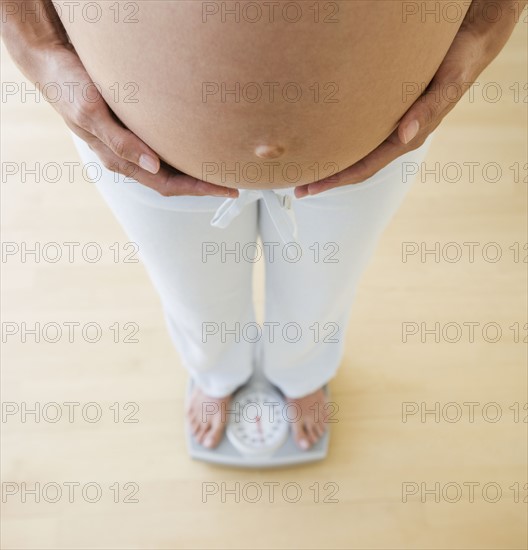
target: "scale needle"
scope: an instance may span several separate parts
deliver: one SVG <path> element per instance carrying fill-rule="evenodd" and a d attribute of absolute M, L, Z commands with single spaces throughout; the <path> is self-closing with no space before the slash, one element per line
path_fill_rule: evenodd
<path fill-rule="evenodd" d="M 262 429 L 262 427 L 260 423 L 260 416 L 257 416 L 256 419 L 258 430 L 261 436 L 261 440 L 263 444 L 264 443 L 264 439 Z"/>

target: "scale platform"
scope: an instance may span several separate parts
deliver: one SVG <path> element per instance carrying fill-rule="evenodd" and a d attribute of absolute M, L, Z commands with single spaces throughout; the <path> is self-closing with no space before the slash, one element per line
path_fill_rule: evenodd
<path fill-rule="evenodd" d="M 219 445 L 213 449 L 209 449 L 198 443 L 192 434 L 186 418 L 185 428 L 188 451 L 193 459 L 240 468 L 271 468 L 311 462 L 324 459 L 327 454 L 329 439 L 329 424 L 326 425 L 326 431 L 317 443 L 307 450 L 300 449 L 293 440 L 291 429 L 292 420 L 295 416 L 295 408 L 287 407 L 283 393 L 263 377 L 261 373 L 255 372 L 248 382 L 239 388 L 235 393 L 227 414 L 228 421 L 225 433 Z M 190 377 L 187 387 L 187 398 L 190 397 L 194 384 Z M 330 398 L 328 386 L 324 386 L 328 399 Z"/>

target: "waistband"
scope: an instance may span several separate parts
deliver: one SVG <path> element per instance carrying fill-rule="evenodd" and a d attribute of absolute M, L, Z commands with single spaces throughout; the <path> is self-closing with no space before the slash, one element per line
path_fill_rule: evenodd
<path fill-rule="evenodd" d="M 280 237 L 285 244 L 293 241 L 297 242 L 298 234 L 296 219 L 292 207 L 292 199 L 290 195 L 277 192 L 273 190 L 249 190 L 241 189 L 237 198 L 230 198 L 225 200 L 219 207 L 211 220 L 210 225 L 214 227 L 223 228 L 227 227 L 231 222 L 235 218 L 240 214 L 245 206 L 262 198 L 262 200 Z"/>

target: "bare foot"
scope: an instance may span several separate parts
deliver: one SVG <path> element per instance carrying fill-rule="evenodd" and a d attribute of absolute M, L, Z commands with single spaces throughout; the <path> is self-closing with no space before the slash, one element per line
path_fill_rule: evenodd
<path fill-rule="evenodd" d="M 228 417 L 226 413 L 229 409 L 229 405 L 231 401 L 232 395 L 221 398 L 208 397 L 196 384 L 193 391 L 186 408 L 187 417 L 189 421 L 191 432 L 199 443 L 208 448 L 215 448 L 220 442 L 224 433 Z"/>
<path fill-rule="evenodd" d="M 292 431 L 295 443 L 303 450 L 306 450 L 313 446 L 322 436 L 326 429 L 326 421 L 327 413 L 325 407 L 327 401 L 325 392 L 322 388 L 306 396 L 297 399 L 286 397 L 287 402 L 296 404 L 295 410 L 300 411 L 295 414 L 292 406 L 292 411 L 288 413 L 289 418 L 294 417 L 291 421 Z"/>

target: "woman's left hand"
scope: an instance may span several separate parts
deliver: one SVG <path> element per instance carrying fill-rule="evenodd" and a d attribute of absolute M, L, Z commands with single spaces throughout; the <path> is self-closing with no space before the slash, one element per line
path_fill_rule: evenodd
<path fill-rule="evenodd" d="M 428 87 L 405 114 L 392 134 L 368 155 L 345 170 L 322 180 L 296 187 L 294 195 L 298 198 L 318 194 L 333 188 L 361 182 L 372 176 L 395 159 L 421 146 L 429 135 L 433 132 L 484 70 L 500 52 L 509 38 L 525 5 L 527 0 L 506 0 L 499 3 L 491 0 L 474 0 L 447 54 Z M 496 12 L 498 4 L 501 13 L 492 20 L 491 14 Z M 459 91 L 456 98 L 451 98 L 453 88 Z"/>

